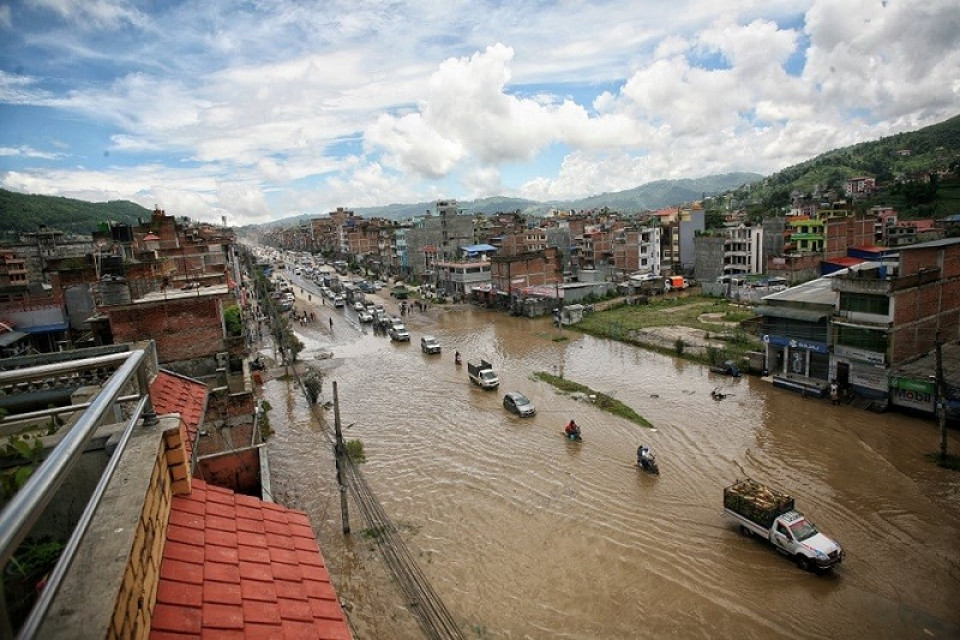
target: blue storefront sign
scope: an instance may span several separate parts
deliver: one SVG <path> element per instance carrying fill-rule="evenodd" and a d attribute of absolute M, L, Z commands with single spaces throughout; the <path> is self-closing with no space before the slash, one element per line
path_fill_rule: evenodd
<path fill-rule="evenodd" d="M 774 346 L 787 347 L 794 349 L 801 349 L 823 354 L 829 354 L 829 345 L 815 341 L 790 338 L 776 335 L 765 334 L 762 338 L 763 342 Z"/>

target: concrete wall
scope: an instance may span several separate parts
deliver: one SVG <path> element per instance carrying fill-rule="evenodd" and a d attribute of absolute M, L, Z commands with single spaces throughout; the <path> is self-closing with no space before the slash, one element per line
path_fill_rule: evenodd
<path fill-rule="evenodd" d="M 723 275 L 724 248 L 725 236 L 717 234 L 718 235 L 700 235 L 695 238 L 694 278 L 703 283 L 715 282 L 717 278 Z"/>
<path fill-rule="evenodd" d="M 172 496 L 190 492 L 190 479 L 184 446 L 185 426 L 178 415 L 163 416 L 157 428 L 140 428 L 131 439 L 112 480 L 37 635 L 44 639 L 106 638 L 110 640 L 149 638 Z"/>

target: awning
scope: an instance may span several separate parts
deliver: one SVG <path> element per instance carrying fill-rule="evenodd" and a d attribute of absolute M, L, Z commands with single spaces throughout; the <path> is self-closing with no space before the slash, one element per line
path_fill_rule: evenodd
<path fill-rule="evenodd" d="M 8 347 L 17 342 L 28 334 L 24 332 L 15 330 L 11 330 L 0 334 L 0 347 L 4 348 Z"/>
<path fill-rule="evenodd" d="M 765 317 L 771 317 L 810 322 L 818 322 L 826 318 L 831 315 L 826 312 L 780 306 L 768 305 L 759 305 L 754 309 L 758 314 Z"/>
<path fill-rule="evenodd" d="M 50 333 L 66 331 L 69 327 L 69 323 L 63 322 L 65 323 L 57 323 L 45 325 L 41 325 L 30 327 L 25 327 L 26 332 L 32 334 Z"/>

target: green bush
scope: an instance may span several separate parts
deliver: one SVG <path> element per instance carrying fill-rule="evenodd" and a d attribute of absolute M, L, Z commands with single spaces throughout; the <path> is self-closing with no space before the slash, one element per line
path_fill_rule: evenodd
<path fill-rule="evenodd" d="M 365 455 L 362 441 L 358 439 L 348 440 L 346 444 L 347 456 L 353 461 L 357 463 L 365 462 Z"/>
<path fill-rule="evenodd" d="M 235 337 L 243 336 L 243 324 L 242 324 L 240 308 L 236 305 L 232 305 L 224 310 L 224 318 L 227 334 L 228 336 Z"/>

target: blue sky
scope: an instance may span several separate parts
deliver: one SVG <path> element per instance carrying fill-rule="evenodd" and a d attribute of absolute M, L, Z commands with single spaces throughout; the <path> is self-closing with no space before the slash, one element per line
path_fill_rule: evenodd
<path fill-rule="evenodd" d="M 744 171 L 768 174 L 829 149 L 942 122 L 960 111 L 960 5 L 954 0 L 620 0 L 581 2 L 455 0 L 210 2 L 189 0 L 149 3 L 114 0 L 0 1 L 0 188 L 98 201 L 125 199 L 196 219 L 242 224 L 264 222 L 293 215 L 395 203 L 510 195 L 539 200 L 569 199 L 630 188 L 655 180 Z"/>

